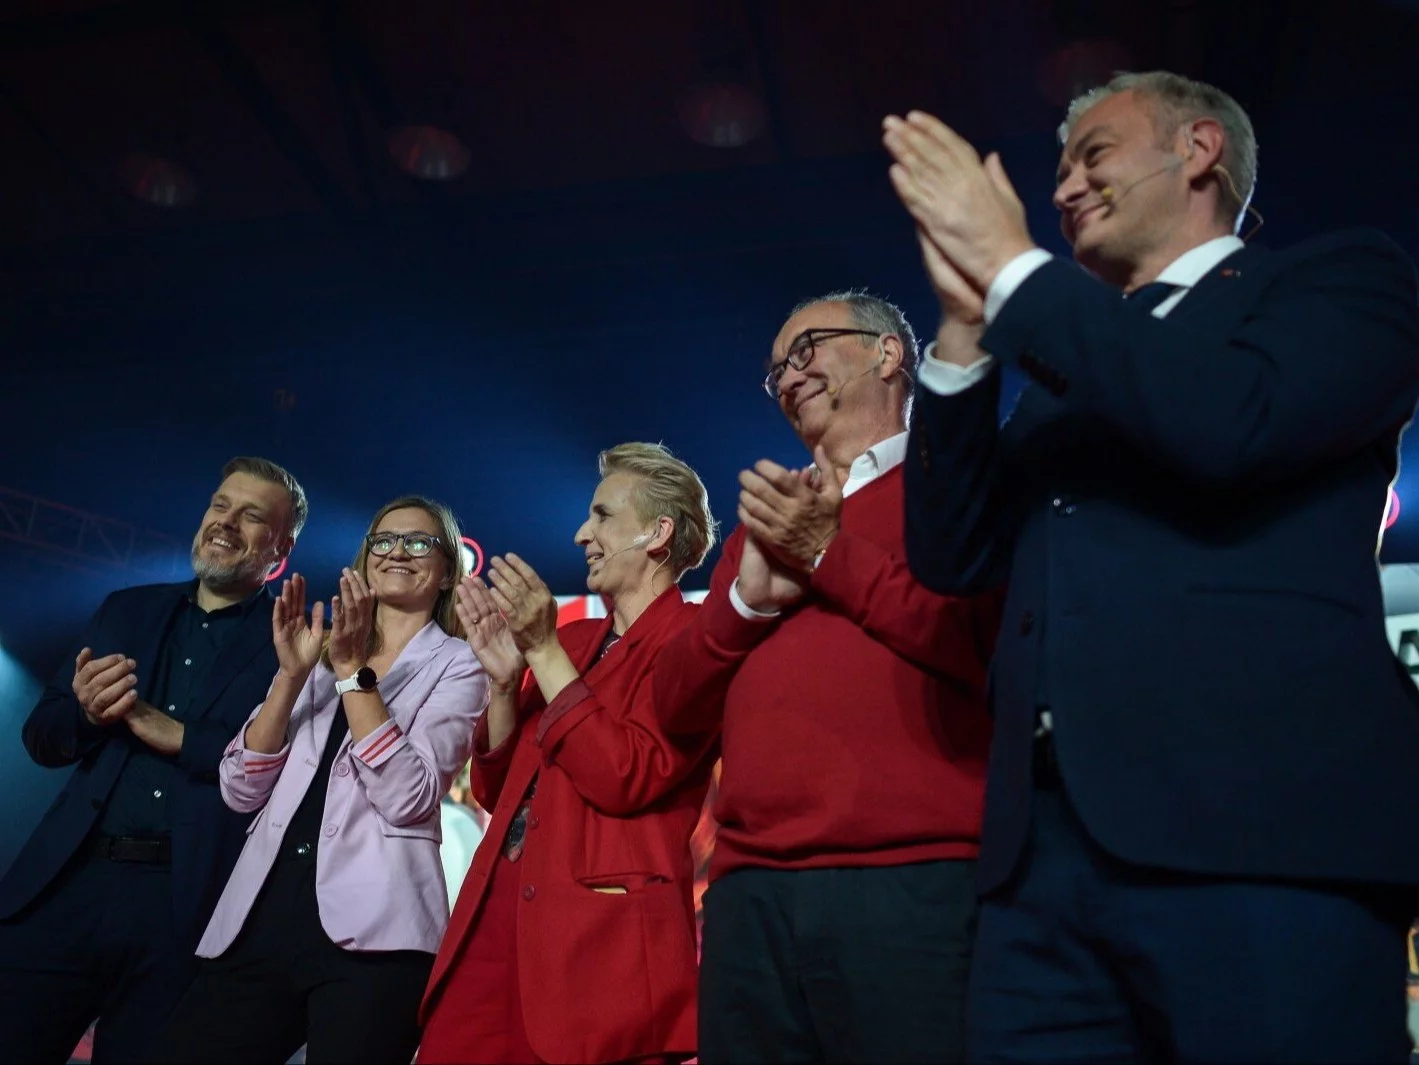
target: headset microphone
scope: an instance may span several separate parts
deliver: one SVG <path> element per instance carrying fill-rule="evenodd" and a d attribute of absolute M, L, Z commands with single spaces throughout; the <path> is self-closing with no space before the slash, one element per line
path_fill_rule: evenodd
<path fill-rule="evenodd" d="M 1185 161 L 1183 157 L 1179 156 L 1172 162 L 1131 182 L 1120 191 L 1116 191 L 1112 185 L 1105 186 L 1100 189 L 1098 195 L 1103 204 L 1111 206 L 1115 205 L 1126 195 L 1139 185 L 1165 173 L 1180 169 Z"/>
<path fill-rule="evenodd" d="M 621 548 L 607 554 L 600 559 L 603 563 L 615 557 L 621 553 L 635 549 L 642 546 L 651 540 L 654 536 L 654 532 L 647 532 L 638 536 Z"/>
<path fill-rule="evenodd" d="M 839 395 L 844 391 L 846 384 L 871 374 L 885 362 L 886 356 L 885 351 L 883 356 L 875 363 L 860 373 L 849 378 L 840 385 L 830 385 L 825 389 L 830 398 L 830 410 L 838 411 L 840 405 Z"/>

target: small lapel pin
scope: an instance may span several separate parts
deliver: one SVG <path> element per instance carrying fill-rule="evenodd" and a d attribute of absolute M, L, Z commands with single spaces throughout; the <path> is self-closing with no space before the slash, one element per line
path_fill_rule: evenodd
<path fill-rule="evenodd" d="M 1219 272 L 1221 277 L 1228 278 L 1237 277 L 1241 277 L 1241 271 L 1228 267 L 1224 267 Z"/>

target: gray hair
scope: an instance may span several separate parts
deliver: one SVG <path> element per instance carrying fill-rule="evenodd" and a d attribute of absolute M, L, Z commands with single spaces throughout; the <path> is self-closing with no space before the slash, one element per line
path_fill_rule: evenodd
<path fill-rule="evenodd" d="M 1119 72 L 1106 84 L 1076 97 L 1070 104 L 1059 130 L 1060 143 L 1065 144 L 1082 114 L 1103 100 L 1124 92 L 1134 92 L 1151 103 L 1155 129 L 1161 139 L 1169 138 L 1185 123 L 1201 117 L 1217 121 L 1224 133 L 1221 167 L 1233 182 L 1223 182 L 1223 191 L 1234 194 L 1229 199 L 1236 201 L 1232 222 L 1234 230 L 1239 224 L 1255 191 L 1258 151 L 1255 133 L 1249 116 L 1233 97 L 1218 88 L 1171 72 L 1161 70 L 1141 73 Z"/>
<path fill-rule="evenodd" d="M 308 517 L 308 500 L 302 487 L 292 474 L 279 465 L 267 459 L 253 456 L 239 456 L 230 460 L 221 471 L 223 480 L 236 473 L 242 473 L 281 486 L 287 492 L 290 503 L 288 534 L 294 539 L 299 535 Z"/>
<path fill-rule="evenodd" d="M 638 482 L 631 496 L 638 517 L 646 523 L 666 516 L 673 522 L 674 531 L 669 550 L 668 565 L 674 581 L 678 583 L 684 573 L 699 566 L 715 542 L 717 525 L 712 515 L 705 486 L 695 471 L 660 443 L 627 442 L 601 452 L 598 457 L 598 468 L 603 479 L 616 472 L 634 476 Z"/>
<path fill-rule="evenodd" d="M 855 326 L 881 335 L 888 334 L 898 337 L 903 350 L 900 373 L 909 403 L 914 387 L 919 351 L 915 333 L 899 307 L 889 301 L 872 295 L 864 289 L 857 288 L 838 291 L 801 301 L 790 310 L 789 318 L 812 306 L 828 303 L 841 303 L 848 307 Z"/>

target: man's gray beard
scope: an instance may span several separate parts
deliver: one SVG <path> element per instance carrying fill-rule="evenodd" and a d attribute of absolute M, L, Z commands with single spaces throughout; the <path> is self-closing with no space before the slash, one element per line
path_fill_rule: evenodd
<path fill-rule="evenodd" d="M 202 584 L 215 591 L 224 592 L 259 586 L 265 580 L 270 568 L 257 557 L 248 557 L 236 563 L 224 565 L 206 560 L 201 555 L 201 539 L 195 541 L 191 553 L 191 562 L 194 573 Z"/>

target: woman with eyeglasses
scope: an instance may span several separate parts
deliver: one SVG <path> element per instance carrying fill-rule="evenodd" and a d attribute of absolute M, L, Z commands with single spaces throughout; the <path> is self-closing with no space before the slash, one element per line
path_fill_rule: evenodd
<path fill-rule="evenodd" d="M 223 798 L 234 810 L 257 813 L 244 848 L 197 951 L 205 960 L 160 1041 L 160 1061 L 285 1063 L 304 1042 L 307 1062 L 409 1062 L 418 1042 L 418 1007 L 449 912 L 440 853 L 440 801 L 469 755 L 474 727 L 487 701 L 486 673 L 464 639 L 454 591 L 464 574 L 457 521 L 445 505 L 410 495 L 382 507 L 331 601 L 329 634 L 325 635 L 323 603 L 305 615 L 305 581 L 298 574 L 286 581 L 273 613 L 273 639 L 280 666 L 266 699 L 228 747 L 218 772 Z"/>
<path fill-rule="evenodd" d="M 690 839 L 700 815 L 717 749 L 717 733 L 669 738 L 660 725 L 652 702 L 652 667 L 661 649 L 696 615 L 677 587 L 682 575 L 700 563 L 715 539 L 705 488 L 693 470 L 658 444 L 628 443 L 601 453 L 601 479 L 575 540 L 586 556 L 588 590 L 606 601 L 608 617 L 557 626 L 557 604 L 537 573 L 515 554 L 493 560 L 488 587 L 474 577 L 459 589 L 460 615 L 493 683 L 490 705 L 475 734 L 471 781 L 478 802 L 494 813 L 462 888 L 427 991 L 419 1063 L 679 1062 L 696 1051 L 697 955 Z"/>

